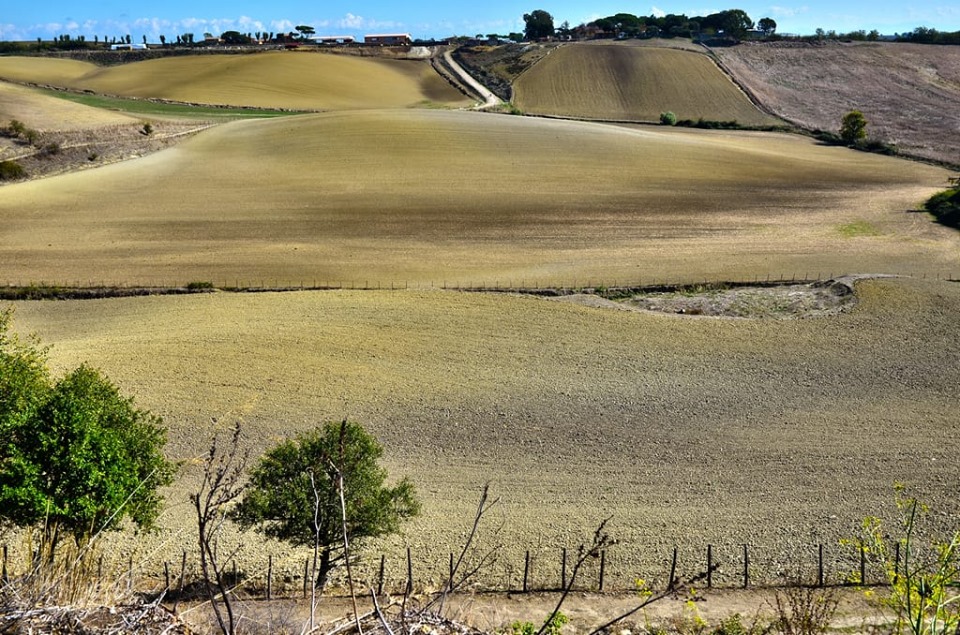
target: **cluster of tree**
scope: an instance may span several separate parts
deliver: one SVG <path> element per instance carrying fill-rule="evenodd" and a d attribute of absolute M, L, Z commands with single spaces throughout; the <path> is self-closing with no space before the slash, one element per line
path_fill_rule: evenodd
<path fill-rule="evenodd" d="M 911 33 L 903 34 L 899 34 L 896 38 L 900 41 L 928 44 L 960 45 L 960 31 L 950 32 L 943 32 L 936 29 L 921 26 L 914 29 Z"/>
<path fill-rule="evenodd" d="M 537 10 L 523 16 L 526 25 L 525 34 L 527 39 L 536 40 L 556 35 L 565 39 L 569 37 L 584 38 L 590 32 L 598 32 L 613 37 L 695 37 L 703 35 L 719 35 L 739 39 L 745 36 L 747 32 L 756 28 L 767 36 L 775 34 L 777 24 L 772 18 L 766 17 L 755 23 L 746 12 L 740 9 L 732 9 L 701 16 L 689 17 L 683 14 L 676 14 L 639 16 L 628 13 L 617 13 L 571 29 L 566 22 L 555 30 L 552 17 L 547 11 Z"/>
<path fill-rule="evenodd" d="M 882 35 L 875 29 L 868 32 L 864 30 L 856 30 L 845 33 L 839 33 L 834 30 L 825 30 L 821 28 L 817 28 L 813 36 L 803 38 L 806 40 L 821 40 L 860 41 L 878 41 Z"/>
<path fill-rule="evenodd" d="M 98 371 L 84 365 L 53 381 L 46 365 L 46 351 L 34 340 L 23 340 L 11 332 L 11 310 L 0 311 L 0 526 L 15 526 L 40 533 L 40 547 L 34 555 L 37 566 L 54 563 L 58 545 L 69 536 L 81 549 L 101 532 L 121 528 L 128 519 L 142 529 L 153 527 L 164 503 L 157 490 L 171 483 L 177 467 L 163 456 L 166 434 L 160 418 L 138 408 Z M 332 567 L 348 557 L 347 545 L 357 540 L 396 532 L 401 521 L 419 513 L 420 506 L 410 480 L 404 479 L 392 487 L 386 485 L 387 473 L 377 464 L 384 450 L 359 424 L 345 421 L 329 423 L 270 449 L 247 474 L 245 461 L 237 462 L 239 427 L 227 461 L 213 440 L 202 486 L 190 499 L 197 511 L 203 573 L 218 566 L 215 544 L 219 527 L 227 518 L 270 537 L 313 548 L 319 560 L 316 579 L 321 590 Z"/>

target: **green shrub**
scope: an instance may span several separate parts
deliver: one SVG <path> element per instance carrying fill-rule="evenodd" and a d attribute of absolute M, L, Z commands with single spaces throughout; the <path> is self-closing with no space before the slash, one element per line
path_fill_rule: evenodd
<path fill-rule="evenodd" d="M 153 132 L 153 125 L 149 122 L 144 122 L 141 129 L 141 134 L 146 136 L 150 136 Z"/>
<path fill-rule="evenodd" d="M 924 208 L 933 215 L 938 223 L 955 228 L 960 229 L 960 187 L 956 187 L 936 194 L 925 202 Z"/>
<path fill-rule="evenodd" d="M 18 162 L 11 160 L 7 160 L 0 162 L 0 181 L 21 179 L 26 177 L 26 171 Z"/>
<path fill-rule="evenodd" d="M 660 124 L 665 125 L 674 126 L 677 122 L 677 116 L 671 111 L 666 111 L 660 113 Z"/>
<path fill-rule="evenodd" d="M 839 133 L 844 142 L 851 145 L 866 139 L 866 133 L 867 121 L 863 113 L 858 110 L 853 110 L 843 116 Z"/>
<path fill-rule="evenodd" d="M 214 287 L 213 283 L 208 281 L 192 281 L 186 285 L 187 290 L 194 291 L 212 290 Z"/>

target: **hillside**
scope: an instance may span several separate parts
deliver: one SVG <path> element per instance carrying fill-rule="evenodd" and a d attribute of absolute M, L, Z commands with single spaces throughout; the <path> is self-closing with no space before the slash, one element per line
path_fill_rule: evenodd
<path fill-rule="evenodd" d="M 727 76 L 704 54 L 672 48 L 641 46 L 607 42 L 566 45 L 556 49 L 520 76 L 514 84 L 514 103 L 523 111 L 532 114 L 557 115 L 591 119 L 657 121 L 661 112 L 672 111 L 681 119 L 735 120 L 745 125 L 771 125 L 779 122 L 758 110 Z"/>
<path fill-rule="evenodd" d="M 855 535 L 862 517 L 892 510 L 892 483 L 900 481 L 954 521 L 960 440 L 956 388 L 960 380 L 960 284 L 917 280 L 880 280 L 860 282 L 860 303 L 853 311 L 829 318 L 785 320 L 713 319 L 599 309 L 529 297 L 445 292 L 325 292 L 238 294 L 18 303 L 15 324 L 22 333 L 35 332 L 51 347 L 51 362 L 59 371 L 86 362 L 103 370 L 142 406 L 161 414 L 170 428 L 170 456 L 188 461 L 159 523 L 166 531 L 139 544 L 138 559 L 171 559 L 193 540 L 186 495 L 196 483 L 189 459 L 203 454 L 213 433 L 242 417 L 249 445 L 257 451 L 325 420 L 348 416 L 366 424 L 384 444 L 391 476 L 410 475 L 424 498 L 424 515 L 388 544 L 390 580 L 402 580 L 402 546 L 411 545 L 418 581 L 435 580 L 446 570 L 448 553 L 465 537 L 480 488 L 487 481 L 502 500 L 481 533 L 484 544 L 505 544 L 499 560 L 482 577 L 490 585 L 518 584 L 525 548 L 536 558 L 532 578 L 542 585 L 557 580 L 559 547 L 576 548 L 601 519 L 614 515 L 608 530 L 620 541 L 607 560 L 609 588 L 632 589 L 637 575 L 663 586 L 672 545 L 681 545 L 681 575 L 699 568 L 705 544 L 712 543 L 723 566 L 714 581 L 736 585 L 740 544 L 752 545 L 754 582 L 815 563 L 816 543 L 825 543 L 832 563 L 840 537 Z M 297 575 L 306 554 L 275 543 L 265 545 L 252 534 L 241 542 L 240 565 L 262 574 L 268 554 L 274 554 L 275 575 Z M 129 543 L 111 536 L 108 556 L 124 564 Z M 354 575 L 374 576 L 380 551 L 374 548 Z M 830 567 L 831 578 L 851 569 Z M 595 560 L 584 579 L 595 580 Z"/>
<path fill-rule="evenodd" d="M 406 109 L 331 113 L 229 123 L 204 132 L 168 151 L 101 169 L 4 187 L 0 205 L 0 260 L 5 281 L 108 282 L 178 284 L 207 279 L 220 284 L 294 284 L 320 282 L 367 284 L 493 283 L 498 280 L 573 282 L 577 280 L 747 276 L 810 271 L 935 272 L 959 268 L 960 234 L 932 224 L 926 216 L 907 213 L 938 188 L 949 173 L 930 166 L 815 143 L 795 135 L 617 126 L 454 111 Z"/>
<path fill-rule="evenodd" d="M 891 43 L 810 44 L 784 43 L 745 43 L 738 46 L 715 50 L 726 68 L 766 106 L 781 116 L 805 127 L 836 131 L 843 114 L 855 108 L 863 111 L 869 122 L 868 135 L 893 143 L 905 152 L 960 166 L 960 65 L 960 47 Z"/>
<path fill-rule="evenodd" d="M 102 68 L 86 62 L 43 58 L 0 57 L 0 79 L 46 84 L 113 95 L 158 98 L 194 103 L 314 110 L 411 107 L 426 102 L 445 104 L 464 104 L 469 102 L 434 72 L 426 61 L 393 60 L 294 52 L 271 52 L 249 55 L 208 55 L 164 58 Z"/>

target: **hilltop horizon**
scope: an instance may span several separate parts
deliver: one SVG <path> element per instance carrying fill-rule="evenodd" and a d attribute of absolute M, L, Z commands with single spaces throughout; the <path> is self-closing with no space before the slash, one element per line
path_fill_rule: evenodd
<path fill-rule="evenodd" d="M 819 28 L 838 31 L 875 30 L 885 35 L 909 32 L 921 26 L 947 31 L 960 30 L 960 6 L 945 3 L 916 8 L 885 0 L 869 3 L 862 0 L 839 7 L 821 0 L 794 5 L 787 3 L 773 5 L 753 0 L 732 6 L 670 5 L 659 2 L 645 7 L 632 7 L 612 2 L 583 4 L 562 0 L 545 3 L 519 3 L 500 0 L 471 7 L 434 2 L 411 5 L 395 5 L 376 0 L 347 3 L 338 0 L 324 5 L 323 10 L 296 0 L 280 0 L 265 10 L 262 5 L 244 0 L 233 4 L 226 10 L 216 3 L 187 3 L 181 0 L 150 6 L 116 0 L 82 8 L 62 0 L 45 3 L 23 4 L 7 8 L 0 20 L 0 41 L 22 41 L 56 38 L 63 35 L 109 38 L 130 35 L 136 40 L 158 41 L 161 34 L 171 39 L 182 33 L 221 33 L 232 30 L 243 32 L 291 32 L 299 25 L 311 25 L 321 35 L 347 35 L 357 37 L 372 33 L 397 32 L 411 34 L 414 38 L 429 39 L 466 35 L 518 32 L 524 29 L 523 15 L 539 8 L 549 12 L 558 24 L 566 22 L 573 26 L 618 13 L 661 16 L 666 14 L 705 15 L 732 8 L 744 9 L 754 21 L 766 17 L 776 20 L 779 32 L 810 36 Z"/>

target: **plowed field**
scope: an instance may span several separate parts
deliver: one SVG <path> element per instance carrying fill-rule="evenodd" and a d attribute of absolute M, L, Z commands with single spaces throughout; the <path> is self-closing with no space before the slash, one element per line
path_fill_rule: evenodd
<path fill-rule="evenodd" d="M 781 116 L 810 128 L 837 131 L 842 115 L 855 108 L 863 111 L 868 121 L 868 136 L 894 144 L 908 153 L 960 165 L 960 60 L 960 47 L 888 43 L 826 44 L 822 45 L 775 43 L 771 44 L 745 44 L 716 51 L 726 67 L 768 107 Z"/>
<path fill-rule="evenodd" d="M 955 527 L 960 445 L 957 387 L 960 383 L 960 284 L 891 280 L 860 281 L 858 306 L 836 316 L 795 320 L 717 319 L 617 311 L 526 297 L 434 292 L 311 292 L 279 294 L 226 294 L 18 304 L 15 325 L 52 345 L 51 360 L 58 370 L 87 362 L 101 368 L 141 405 L 165 416 L 173 457 L 188 459 L 204 453 L 210 434 L 242 416 L 255 451 L 322 421 L 348 416 L 365 423 L 384 445 L 391 475 L 410 475 L 424 498 L 424 515 L 388 544 L 388 574 L 395 584 L 402 579 L 402 545 L 412 545 L 418 584 L 442 577 L 449 551 L 465 537 L 481 485 L 488 481 L 503 500 L 481 532 L 484 545 L 505 544 L 499 562 L 484 573 L 483 582 L 500 588 L 519 585 L 524 549 L 532 550 L 534 585 L 557 584 L 560 546 L 575 548 L 603 518 L 613 515 L 609 531 L 621 541 L 608 558 L 607 588 L 631 589 L 636 576 L 664 585 L 673 544 L 681 545 L 680 575 L 698 571 L 708 542 L 722 565 L 715 582 L 738 585 L 741 543 L 751 544 L 754 582 L 816 566 L 816 543 L 826 544 L 830 579 L 844 574 L 837 539 L 856 533 L 863 515 L 891 513 L 893 481 L 906 481 Z M 183 479 L 170 493 L 164 533 L 139 544 L 138 558 L 175 560 L 192 543 L 186 494 L 196 481 L 190 462 Z M 268 553 L 274 554 L 277 576 L 298 575 L 306 554 L 246 537 L 241 552 L 241 567 L 262 574 Z M 379 547 L 366 557 L 361 576 L 375 577 Z M 125 564 L 125 544 L 111 538 L 111 556 Z M 596 584 L 596 562 L 591 561 L 583 583 Z"/>
<path fill-rule="evenodd" d="M 427 101 L 449 104 L 468 103 L 466 99 L 435 73 L 427 62 L 419 61 L 391 60 L 304 53 L 273 52 L 250 55 L 218 55 L 173 57 L 109 67 L 99 67 L 90 63 L 42 58 L 0 57 L 0 78 L 47 84 L 122 96 L 161 98 L 196 103 L 314 110 L 398 107 L 408 107 Z"/>
<path fill-rule="evenodd" d="M 817 144 L 798 136 L 637 128 L 459 112 L 399 110 L 325 114 L 229 123 L 203 133 L 170 150 L 107 168 L 5 187 L 0 202 L 0 253 L 4 282 L 184 284 L 192 280 L 260 285 L 338 282 L 361 285 L 535 282 L 559 284 L 693 278 L 862 272 L 947 272 L 960 266 L 960 235 L 910 211 L 944 182 L 947 171 L 919 164 Z M 852 234 L 843 229 L 850 226 L 870 229 Z"/>
<path fill-rule="evenodd" d="M 705 54 L 676 49 L 608 44 L 574 44 L 558 48 L 523 74 L 514 84 L 514 102 L 526 113 L 566 116 L 593 119 L 658 121 L 661 112 L 672 111 L 681 119 L 735 120 L 746 125 L 770 125 L 778 122 L 755 107 L 746 96 Z"/>

